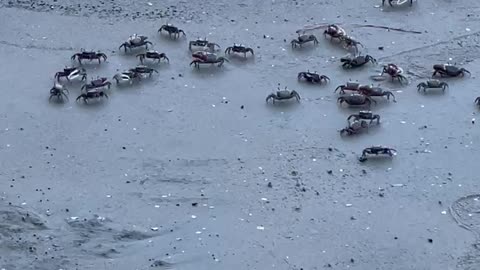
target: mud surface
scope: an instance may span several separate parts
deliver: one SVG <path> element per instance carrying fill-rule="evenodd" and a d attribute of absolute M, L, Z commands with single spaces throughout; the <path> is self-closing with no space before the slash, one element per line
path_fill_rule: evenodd
<path fill-rule="evenodd" d="M 479 188 L 477 177 L 479 132 L 474 101 L 480 94 L 477 83 L 480 30 L 478 1 L 416 1 L 413 7 L 379 8 L 380 1 L 193 1 L 29 1 L 1 0 L 0 77 L 4 94 L 0 102 L 0 150 L 2 154 L 0 192 L 0 269 L 393 269 L 478 269 L 480 264 L 478 247 L 480 228 L 477 200 Z M 131 86 L 111 86 L 109 99 L 87 105 L 74 101 L 80 93 L 81 82 L 67 83 L 70 101 L 61 104 L 47 102 L 54 73 L 71 64 L 70 56 L 81 49 L 100 50 L 109 55 L 106 64 L 85 63 L 89 80 L 101 75 L 106 77 L 139 64 L 134 52 L 126 55 L 117 48 L 132 33 L 148 35 L 156 50 L 166 53 L 171 62 L 156 66 L 160 73 Z M 360 109 L 337 105 L 335 87 L 350 80 L 378 84 L 394 93 L 397 103 L 380 98 L 372 110 L 381 115 L 381 125 L 357 136 L 341 138 L 338 131 L 347 125 L 346 118 Z M 299 28 L 337 22 L 364 44 L 363 53 L 372 55 L 380 63 L 355 70 L 342 70 L 338 59 L 348 52 L 323 37 L 323 28 L 308 32 L 317 35 L 320 44 L 292 50 L 289 43 Z M 256 50 L 253 58 L 232 57 L 222 68 L 203 66 L 199 71 L 190 66 L 189 41 L 203 36 L 225 48 L 239 42 Z M 471 71 L 472 77 L 446 79 L 450 87 L 445 91 L 417 92 L 416 85 L 432 76 L 432 64 L 452 62 Z M 391 81 L 374 82 L 369 78 L 391 61 L 403 68 L 410 82 L 406 87 Z M 375 144 L 391 146 L 399 152 L 391 159 L 374 159 L 358 163 L 362 149 Z M 266 105 L 265 98 L 279 85 L 299 92 L 302 100 Z M 316 71 L 332 78 L 329 84 L 311 86 L 296 80 L 298 71 Z M 156 32 L 167 21 L 184 29 L 188 37 L 173 41 Z M 359 26 L 363 23 L 421 31 L 417 34 Z"/>

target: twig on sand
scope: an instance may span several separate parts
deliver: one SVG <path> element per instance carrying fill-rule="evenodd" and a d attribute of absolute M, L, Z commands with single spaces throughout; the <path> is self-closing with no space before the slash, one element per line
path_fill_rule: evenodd
<path fill-rule="evenodd" d="M 355 26 L 362 27 L 368 27 L 375 28 L 386 29 L 390 31 L 390 30 L 403 32 L 410 33 L 418 34 L 422 34 L 422 32 L 418 31 L 407 30 L 399 28 L 395 28 L 383 26 L 380 26 L 368 24 L 354 24 Z"/>
<path fill-rule="evenodd" d="M 422 32 L 418 31 L 407 30 L 399 28 L 395 28 L 391 27 L 374 25 L 370 24 L 352 24 L 353 26 L 362 27 L 378 28 L 382 29 L 386 29 L 390 31 L 396 31 L 410 33 L 418 34 L 422 34 Z M 299 33 L 311 30 L 313 30 L 325 27 L 329 25 L 329 23 L 321 23 L 323 24 L 319 24 L 307 25 L 302 29 L 297 30 L 296 33 Z M 338 24 L 336 25 L 340 25 L 342 24 Z"/>

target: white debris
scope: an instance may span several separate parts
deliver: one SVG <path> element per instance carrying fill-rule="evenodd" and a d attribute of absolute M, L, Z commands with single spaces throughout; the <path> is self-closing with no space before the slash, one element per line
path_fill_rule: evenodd
<path fill-rule="evenodd" d="M 191 215 L 192 220 L 193 219 L 196 219 L 198 217 L 195 215 Z"/>
<path fill-rule="evenodd" d="M 445 210 L 441 212 L 441 214 L 446 215 L 447 213 Z"/>
<path fill-rule="evenodd" d="M 351 207 L 353 205 L 351 204 L 345 204 L 346 207 Z"/>
<path fill-rule="evenodd" d="M 257 230 L 264 230 L 265 229 L 264 226 L 257 226 L 257 228 L 256 226 Z"/>
<path fill-rule="evenodd" d="M 151 230 L 153 231 L 157 231 L 160 229 L 157 227 L 151 227 Z"/>
<path fill-rule="evenodd" d="M 407 185 L 405 185 L 400 183 L 398 184 L 391 184 L 391 187 L 402 187 Z"/>

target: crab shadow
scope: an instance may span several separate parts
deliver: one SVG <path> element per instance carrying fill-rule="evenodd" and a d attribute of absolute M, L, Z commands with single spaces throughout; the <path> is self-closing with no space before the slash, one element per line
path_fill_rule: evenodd
<path fill-rule="evenodd" d="M 441 89 L 428 89 L 424 92 L 423 90 L 417 91 L 419 95 L 427 97 L 438 98 L 440 99 L 446 95 L 448 90 L 447 89 L 444 93 Z"/>
<path fill-rule="evenodd" d="M 381 9 L 382 12 L 403 12 L 407 10 L 411 10 L 414 8 L 415 4 L 415 2 L 411 7 L 410 5 L 410 1 L 406 1 L 406 2 L 400 5 L 393 3 L 393 7 L 391 6 L 387 3 L 389 1 L 385 1 L 385 7 L 384 5 Z"/>
<path fill-rule="evenodd" d="M 139 47 L 129 50 L 126 51 L 122 50 L 117 51 L 115 54 L 122 57 L 128 57 L 135 56 L 138 54 L 145 53 L 150 50 L 154 50 L 154 46 L 149 46 L 147 50 L 145 47 Z"/>
<path fill-rule="evenodd" d="M 330 50 L 340 53 L 338 54 L 343 53 L 343 56 L 337 57 L 339 65 L 340 63 L 341 65 L 340 58 L 343 57 L 350 55 L 352 57 L 354 57 L 355 53 L 355 50 L 350 50 L 343 47 L 341 42 L 336 40 L 331 41 L 328 39 L 326 39 L 324 43 L 328 48 L 328 50 Z M 357 55 L 361 53 L 359 52 L 358 52 Z M 346 56 L 345 54 L 346 52 Z"/>
<path fill-rule="evenodd" d="M 179 43 L 183 43 L 187 41 L 187 37 L 182 35 L 178 38 L 169 37 L 169 35 L 168 34 L 158 33 L 158 39 L 162 41 L 163 42 L 168 43 L 169 47 L 171 45 L 178 45 Z"/>
<path fill-rule="evenodd" d="M 373 103 L 371 106 L 363 105 L 354 105 L 340 104 L 335 98 L 335 101 L 337 104 L 338 109 L 346 112 L 351 114 L 354 113 L 358 113 L 358 111 L 363 110 L 373 110 L 371 111 L 378 109 L 378 103 L 376 107 Z"/>
<path fill-rule="evenodd" d="M 109 99 L 103 98 L 104 97 L 101 98 L 89 100 L 87 104 L 82 100 L 78 100 L 77 102 L 74 98 L 73 102 L 76 103 L 77 107 L 78 107 L 83 110 L 92 110 L 99 111 L 106 108 L 107 103 L 108 103 L 111 97 L 109 94 Z"/>
<path fill-rule="evenodd" d="M 226 70 L 224 66 L 219 67 L 215 64 L 211 64 L 213 65 L 201 65 L 200 68 L 195 67 L 192 65 L 191 69 L 190 73 L 194 76 L 205 78 L 205 75 L 220 74 L 225 74 Z"/>
<path fill-rule="evenodd" d="M 47 97 L 47 101 L 51 106 L 59 108 L 60 107 L 66 106 L 69 102 L 70 100 L 70 96 L 67 100 L 65 97 L 61 98 L 54 97 L 50 99 L 48 98 Z"/>
<path fill-rule="evenodd" d="M 251 64 L 255 64 L 255 58 L 254 56 L 250 56 L 244 57 L 243 55 L 239 54 L 231 54 L 226 56 L 230 62 L 231 64 L 238 65 Z"/>
<path fill-rule="evenodd" d="M 286 109 L 292 109 L 301 105 L 301 103 L 296 101 L 297 100 L 291 99 L 293 100 L 287 100 L 277 101 L 273 104 L 271 100 L 270 100 L 264 104 L 268 109 L 272 111 L 276 111 L 280 112 L 285 110 Z"/>
<path fill-rule="evenodd" d="M 81 65 L 78 61 L 72 60 L 71 62 L 72 66 L 78 67 L 81 68 L 85 68 L 87 75 L 89 71 L 96 70 L 100 70 L 106 68 L 107 68 L 108 62 L 109 64 L 108 60 L 104 62 L 102 58 L 101 64 L 96 60 L 89 61 L 87 60 L 82 61 Z"/>
<path fill-rule="evenodd" d="M 340 63 L 340 60 L 338 61 L 339 65 L 338 70 L 345 73 L 364 73 L 366 70 L 374 68 L 379 65 L 377 64 L 368 63 L 362 66 L 353 68 L 349 68 L 343 67 L 341 61 Z"/>
<path fill-rule="evenodd" d="M 380 166 L 381 165 L 386 167 L 391 165 L 393 162 L 394 157 L 395 159 L 395 155 L 391 157 L 387 155 L 377 155 L 379 156 L 373 155 L 368 155 L 365 161 L 359 161 L 360 156 L 358 156 L 356 157 L 357 161 L 364 166 L 371 166 L 378 170 L 378 166 Z"/>
<path fill-rule="evenodd" d="M 309 45 L 304 45 L 301 47 L 298 46 L 293 48 L 290 45 L 290 49 L 294 55 L 305 55 L 309 54 L 318 49 L 318 45 L 308 44 Z"/>
<path fill-rule="evenodd" d="M 308 89 L 319 89 L 317 90 L 326 89 L 330 89 L 331 85 L 328 84 L 330 83 L 321 82 L 323 83 L 311 83 L 307 82 L 304 80 L 298 80 L 297 78 L 297 82 L 300 87 Z"/>
<path fill-rule="evenodd" d="M 135 82 L 135 81 L 131 84 L 127 82 L 121 82 L 117 84 L 116 82 L 114 83 L 115 87 L 115 89 L 121 92 L 134 90 L 140 86 L 142 82 L 142 81 Z"/>

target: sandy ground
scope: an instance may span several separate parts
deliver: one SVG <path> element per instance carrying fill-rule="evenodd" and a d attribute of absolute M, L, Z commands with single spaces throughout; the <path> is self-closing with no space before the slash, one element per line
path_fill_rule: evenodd
<path fill-rule="evenodd" d="M 0 102 L 0 150 L 2 154 L 0 192 L 0 269 L 321 269 L 480 269 L 478 199 L 478 124 L 471 124 L 478 110 L 473 102 L 480 93 L 477 84 L 480 29 L 478 0 L 415 2 L 413 8 L 379 8 L 380 1 L 285 1 L 161 1 L 33 1 L 1 0 L 0 77 L 4 94 Z M 82 48 L 106 52 L 109 58 L 105 64 L 86 64 L 89 80 L 98 76 L 112 77 L 116 72 L 138 65 L 136 57 L 118 51 L 118 46 L 134 32 L 149 36 L 156 50 L 166 53 L 171 62 L 158 65 L 159 74 L 130 87 L 111 87 L 109 100 L 89 105 L 74 102 L 80 91 L 80 83 L 67 84 L 70 101 L 63 104 L 48 103 L 48 91 L 53 83 L 53 74 L 71 63 L 70 56 Z M 372 109 L 382 117 L 381 125 L 364 134 L 342 139 L 337 131 L 347 125 L 346 117 L 359 110 L 336 104 L 335 87 L 351 79 L 373 84 L 369 77 L 391 61 L 403 67 L 411 83 L 405 87 L 385 80 L 381 86 L 395 92 L 397 103 L 380 99 Z M 312 31 L 321 43 L 292 51 L 289 42 L 300 27 L 320 23 L 340 23 L 367 47 L 362 51 L 376 57 L 380 65 L 347 71 L 340 68 L 339 58 L 347 52 L 323 38 L 322 30 Z M 255 57 L 244 60 L 234 57 L 221 68 L 204 66 L 198 71 L 189 66 L 188 41 L 202 36 L 221 45 L 223 50 L 235 42 L 255 48 Z M 434 92 L 424 95 L 416 92 L 416 85 L 431 76 L 433 64 L 450 61 L 468 69 L 473 76 L 448 80 L 450 87 L 443 95 Z M 397 148 L 399 154 L 392 159 L 357 162 L 363 148 L 377 143 Z M 265 104 L 265 97 L 280 84 L 300 92 L 301 103 Z M 296 81 L 298 71 L 314 70 L 331 78 L 329 85 L 311 86 Z M 176 23 L 188 36 L 174 42 L 156 32 L 166 22 Z M 422 35 L 353 26 L 364 23 L 422 31 Z"/>

